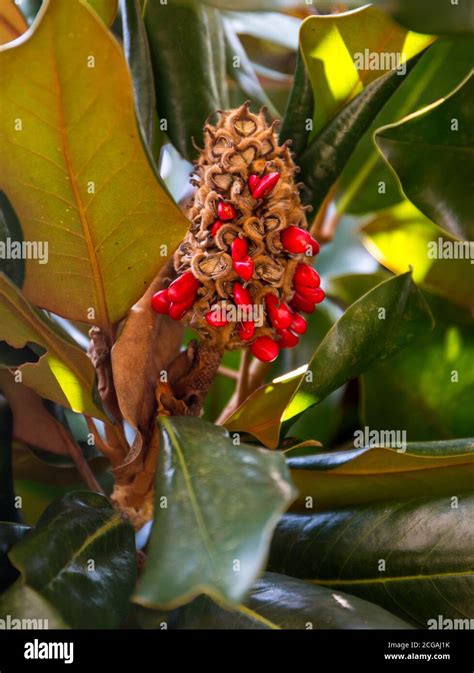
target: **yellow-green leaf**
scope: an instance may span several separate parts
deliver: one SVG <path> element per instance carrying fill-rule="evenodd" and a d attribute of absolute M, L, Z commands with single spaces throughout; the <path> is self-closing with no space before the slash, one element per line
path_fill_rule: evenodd
<path fill-rule="evenodd" d="M 93 391 L 95 380 L 95 371 L 87 355 L 82 351 L 47 317 L 29 303 L 15 285 L 8 280 L 4 274 L 0 274 L 0 338 L 14 348 L 22 348 L 28 344 L 36 344 L 46 351 L 42 354 L 37 363 L 26 363 L 18 368 L 21 372 L 23 383 L 32 388 L 41 396 L 68 407 L 77 412 L 83 412 L 104 420 L 104 414 L 96 405 L 93 399 Z"/>
<path fill-rule="evenodd" d="M 400 273 L 410 265 L 413 269 L 413 279 L 435 292 L 466 308 L 472 308 L 474 304 L 474 267 L 469 257 L 469 242 L 458 239 L 453 235 L 437 226 L 409 202 L 405 201 L 397 206 L 382 211 L 362 229 L 362 239 L 369 252 L 382 264 L 395 273 Z"/>
<path fill-rule="evenodd" d="M 188 222 L 157 180 L 143 150 L 136 123 L 130 75 L 120 46 L 95 13 L 80 2 L 60 2 L 48 0 L 43 5 L 31 29 L 15 42 L 0 48 L 0 67 L 3 104 L 0 113 L 0 143 L 3 149 L 0 161 L 0 186 L 6 193 L 21 222 L 25 240 L 49 241 L 49 263 L 41 266 L 34 260 L 26 260 L 25 295 L 33 303 L 69 318 L 95 324 L 106 330 L 125 315 L 128 309 L 142 294 L 184 235 Z"/>
<path fill-rule="evenodd" d="M 116 16 L 118 7 L 118 0 L 87 0 L 88 3 L 101 18 L 107 26 L 111 26 Z"/>
<path fill-rule="evenodd" d="M 312 84 L 315 101 L 313 123 L 313 135 L 323 128 L 345 104 L 360 93 L 366 86 L 398 65 L 397 59 L 404 60 L 412 57 L 428 46 L 433 39 L 431 36 L 417 34 L 406 30 L 391 20 L 386 14 L 371 6 L 365 7 L 339 14 L 309 17 L 303 22 L 300 32 L 300 45 Z"/>

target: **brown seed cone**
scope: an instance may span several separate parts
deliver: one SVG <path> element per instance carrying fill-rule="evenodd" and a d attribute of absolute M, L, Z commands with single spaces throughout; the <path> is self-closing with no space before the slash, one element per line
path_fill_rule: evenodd
<path fill-rule="evenodd" d="M 192 182 L 197 188 L 188 211 L 191 227 L 175 254 L 174 263 L 178 275 L 190 270 L 202 284 L 194 304 L 184 317 L 184 321 L 201 335 L 203 339 L 222 348 L 231 349 L 249 346 L 257 337 L 267 335 L 278 341 L 278 337 L 265 312 L 263 325 L 257 327 L 252 341 L 242 341 L 238 334 L 238 324 L 233 323 L 221 328 L 210 327 L 204 316 L 218 304 L 234 304 L 233 285 L 237 281 L 250 291 L 254 305 L 265 305 L 264 298 L 267 293 L 274 293 L 282 301 L 289 302 L 294 294 L 292 280 L 296 265 L 312 261 L 306 254 L 291 254 L 284 250 L 280 238 L 280 231 L 290 225 L 307 229 L 306 216 L 294 178 L 297 171 L 287 144 L 279 145 L 275 129 L 277 122 L 267 124 L 264 108 L 257 115 L 250 112 L 248 102 L 235 110 L 221 111 L 219 120 L 215 126 L 207 122 L 204 128 L 205 145 L 194 168 Z M 254 263 L 254 272 L 250 281 L 244 282 L 233 269 L 230 244 L 239 236 L 247 240 L 248 252 Z M 280 173 L 280 179 L 270 194 L 262 199 L 254 199 L 247 183 L 252 173 L 260 176 L 275 171 Z M 220 200 L 231 204 L 237 212 L 237 218 L 224 222 L 215 236 L 211 236 L 211 228 L 218 218 L 217 206 Z"/>

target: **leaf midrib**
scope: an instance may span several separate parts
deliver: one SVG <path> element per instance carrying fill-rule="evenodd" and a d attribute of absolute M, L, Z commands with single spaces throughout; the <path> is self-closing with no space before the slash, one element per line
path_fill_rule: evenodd
<path fill-rule="evenodd" d="M 205 521 L 194 490 L 191 477 L 187 468 L 186 461 L 180 447 L 178 439 L 173 429 L 164 416 L 161 421 L 168 434 L 171 443 L 177 455 L 191 506 L 202 540 L 203 545 L 211 563 L 213 571 L 219 583 L 221 578 L 212 548 L 212 542 L 206 528 Z"/>
<path fill-rule="evenodd" d="M 417 575 L 395 576 L 383 578 L 343 579 L 309 579 L 308 581 L 314 584 L 329 586 L 342 586 L 376 584 L 383 584 L 392 582 L 413 581 L 431 581 L 434 579 L 443 579 L 460 578 L 474 575 L 474 571 L 465 570 L 465 571 L 442 573 L 435 573 L 431 575 Z"/>
<path fill-rule="evenodd" d="M 105 289 L 100 267 L 91 233 L 89 224 L 81 198 L 75 173 L 74 173 L 69 145 L 61 84 L 58 65 L 58 57 L 53 33 L 51 35 L 51 41 L 53 85 L 56 92 L 57 107 L 59 122 L 58 130 L 61 140 L 66 168 L 77 212 L 83 231 L 83 239 L 86 246 L 91 267 L 96 299 L 98 303 L 97 312 L 97 323 L 110 335 L 111 325 L 107 307 Z"/>
<path fill-rule="evenodd" d="M 47 590 L 50 585 L 57 580 L 62 573 L 68 569 L 75 560 L 101 536 L 106 534 L 122 523 L 121 517 L 117 514 L 104 524 L 95 530 L 93 534 L 87 537 L 87 539 L 82 543 L 80 547 L 73 552 L 66 562 L 45 585 L 44 585 L 36 590 L 43 591 Z"/>

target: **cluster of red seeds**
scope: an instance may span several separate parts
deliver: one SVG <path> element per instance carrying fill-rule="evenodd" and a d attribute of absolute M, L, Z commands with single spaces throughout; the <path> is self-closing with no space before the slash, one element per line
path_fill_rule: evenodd
<path fill-rule="evenodd" d="M 240 322 L 238 329 L 238 335 L 242 341 L 254 341 L 249 345 L 253 355 L 262 361 L 271 362 L 277 357 L 281 348 L 292 348 L 298 344 L 300 335 L 306 333 L 307 325 L 305 318 L 298 312 L 311 313 L 315 310 L 315 305 L 324 300 L 324 293 L 320 286 L 320 279 L 318 273 L 306 263 L 300 263 L 296 267 L 293 277 L 293 287 L 294 293 L 289 305 L 279 300 L 276 295 L 269 293 L 265 295 L 265 308 L 269 322 L 275 329 L 278 339 L 265 335 L 254 338 L 256 324 L 251 320 Z M 156 293 L 152 299 L 152 307 L 157 313 L 169 315 L 173 320 L 181 320 L 195 302 L 201 283 L 196 279 L 191 271 L 186 271 L 171 283 L 169 287 Z M 236 274 L 242 279 L 243 284 L 234 281 L 232 294 L 235 305 L 252 309 L 252 297 L 244 285 L 252 278 L 254 271 L 254 262 L 248 252 L 248 243 L 244 237 L 236 237 L 231 244 L 232 265 Z M 319 251 L 319 244 L 306 230 L 296 226 L 290 225 L 281 231 L 280 237 L 282 246 L 290 255 L 302 255 L 315 256 Z M 271 193 L 280 179 L 279 172 L 271 172 L 261 176 L 252 173 L 248 181 L 249 190 L 254 199 L 263 199 Z M 221 200 L 217 206 L 218 219 L 213 223 L 209 233 L 214 237 L 225 222 L 234 220 L 238 215 L 232 204 Z M 222 328 L 228 326 L 228 319 L 215 309 L 206 313 L 204 317 L 208 325 L 213 328 Z"/>

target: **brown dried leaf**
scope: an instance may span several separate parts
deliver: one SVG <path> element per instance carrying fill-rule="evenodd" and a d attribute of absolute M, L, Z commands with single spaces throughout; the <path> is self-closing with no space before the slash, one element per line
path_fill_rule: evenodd
<path fill-rule="evenodd" d="M 149 436 L 151 424 L 156 407 L 155 390 L 160 372 L 166 368 L 179 352 L 184 329 L 181 324 L 163 315 L 157 316 L 150 307 L 151 296 L 162 287 L 164 279 L 172 273 L 171 268 L 168 264 L 161 274 L 155 279 L 141 299 L 131 308 L 121 333 L 112 350 L 112 367 L 116 393 L 122 415 L 141 435 Z"/>

